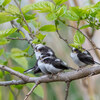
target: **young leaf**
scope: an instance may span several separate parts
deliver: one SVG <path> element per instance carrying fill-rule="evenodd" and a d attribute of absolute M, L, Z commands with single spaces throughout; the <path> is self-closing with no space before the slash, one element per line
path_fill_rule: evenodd
<path fill-rule="evenodd" d="M 56 5 L 59 5 L 67 1 L 68 0 L 53 0 Z"/>
<path fill-rule="evenodd" d="M 0 56 L 4 53 L 4 49 L 2 49 L 4 48 L 0 49 Z"/>
<path fill-rule="evenodd" d="M 37 39 L 41 41 L 47 36 L 40 33 L 38 34 L 36 34 L 36 37 L 39 38 Z"/>
<path fill-rule="evenodd" d="M 0 38 L 3 38 L 8 36 L 15 32 L 17 29 L 18 28 L 12 28 L 10 29 L 5 30 L 1 31 L 0 32 Z"/>
<path fill-rule="evenodd" d="M 0 12 L 0 19 L 3 19 L 1 20 L 0 20 L 0 24 L 2 24 L 2 23 L 10 21 L 17 18 L 18 17 L 13 16 L 9 13 L 4 12 Z"/>
<path fill-rule="evenodd" d="M 44 94 L 43 89 L 41 85 L 38 85 L 38 87 L 34 89 L 36 90 L 32 91 L 37 95 L 41 97 L 42 99 L 44 96 Z M 29 83 L 25 85 L 30 89 L 34 86 L 32 85 L 36 85 L 33 83 Z"/>
<path fill-rule="evenodd" d="M 0 69 L 0 78 L 3 78 L 4 75 L 2 71 Z"/>
<path fill-rule="evenodd" d="M 55 8 L 55 6 L 52 2 L 48 1 L 40 1 L 40 2 L 29 5 L 23 7 L 22 9 L 23 13 L 25 13 L 29 11 L 30 10 L 37 10 L 41 13 L 53 12 L 53 11 Z"/>
<path fill-rule="evenodd" d="M 55 32 L 56 30 L 55 25 L 46 25 L 42 26 L 39 30 L 41 31 L 50 32 Z"/>
<path fill-rule="evenodd" d="M 62 16 L 67 12 L 67 7 L 68 6 L 64 5 L 60 7 L 59 8 L 57 12 L 56 11 L 57 17 Z"/>
<path fill-rule="evenodd" d="M 26 70 L 24 68 L 20 67 L 12 67 L 12 69 L 21 73 L 22 73 Z"/>
<path fill-rule="evenodd" d="M 84 25 L 80 27 L 80 29 L 84 29 L 90 27 L 90 25 Z"/>
<path fill-rule="evenodd" d="M 0 0 L 0 5 L 2 5 L 5 0 Z"/>
<path fill-rule="evenodd" d="M 85 36 L 81 33 L 78 31 L 77 30 L 74 36 L 74 44 L 78 45 L 82 45 L 85 41 Z"/>
<path fill-rule="evenodd" d="M 11 2 L 11 0 L 3 0 L 4 1 L 2 5 L 5 6 Z M 1 2 L 2 0 L 0 0 Z"/>
<path fill-rule="evenodd" d="M 35 39 L 31 42 L 35 44 L 36 44 L 40 43 L 38 39 Z"/>
<path fill-rule="evenodd" d="M 46 19 L 50 21 L 52 21 L 57 19 L 57 15 L 54 13 L 50 13 L 46 15 Z"/>
<path fill-rule="evenodd" d="M 80 21 L 78 20 L 82 19 L 83 14 L 83 10 L 78 7 L 70 7 L 70 8 L 66 13 L 65 15 L 67 19 L 75 21 Z"/>
<path fill-rule="evenodd" d="M 4 45 L 8 43 L 10 42 L 6 40 L 8 39 L 2 38 L 0 38 L 0 45 Z"/>
<path fill-rule="evenodd" d="M 26 20 L 34 19 L 36 14 L 25 14 L 24 16 Z"/>
<path fill-rule="evenodd" d="M 9 4 L 8 9 L 6 9 L 6 12 L 8 12 L 12 14 L 20 14 L 20 12 L 18 8 L 19 7 L 14 6 L 16 5 Z"/>

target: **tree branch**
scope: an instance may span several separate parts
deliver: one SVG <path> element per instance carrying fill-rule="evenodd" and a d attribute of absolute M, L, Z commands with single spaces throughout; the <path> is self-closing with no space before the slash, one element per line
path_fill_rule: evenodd
<path fill-rule="evenodd" d="M 18 38 L 6 37 L 6 39 L 11 40 L 28 40 L 25 38 Z"/>
<path fill-rule="evenodd" d="M 38 83 L 36 83 L 33 87 L 28 93 L 24 99 L 25 100 L 29 99 L 28 98 L 34 90 L 38 85 Z"/>
<path fill-rule="evenodd" d="M 66 81 L 66 88 L 65 92 L 66 90 L 65 100 L 67 100 L 68 96 L 68 95 L 70 84 L 69 80 L 67 83 Z"/>
<path fill-rule="evenodd" d="M 16 0 L 14 0 L 14 1 L 18 7 L 20 11 L 23 18 L 23 20 L 28 28 L 31 34 L 32 34 L 31 28 L 29 27 L 28 23 L 27 23 L 22 11 L 20 6 Z"/>
<path fill-rule="evenodd" d="M 58 28 L 56 22 L 55 23 L 56 31 L 60 39 L 61 39 L 66 42 L 69 48 L 71 48 L 68 42 L 68 40 L 63 38 L 60 34 L 58 30 Z"/>
<path fill-rule="evenodd" d="M 12 74 L 16 75 L 16 76 L 21 78 L 22 79 L 24 80 L 19 80 L 15 81 L 17 80 L 8 81 L 0 82 L 0 86 L 16 85 L 21 84 L 31 83 L 35 83 L 38 82 L 39 84 L 42 83 L 54 82 L 61 81 L 67 82 L 79 79 L 90 76 L 91 75 L 95 75 L 100 74 L 100 66 L 97 65 L 97 66 L 89 68 L 84 68 L 78 71 L 73 71 L 69 72 L 61 73 L 57 75 L 53 75 L 52 78 L 48 78 L 50 77 L 47 75 L 46 75 L 39 77 L 29 77 L 25 75 L 11 69 L 7 67 L 7 68 L 11 70 L 7 70 L 6 67 L 6 66 L 2 68 L 1 66 L 3 65 L 0 65 L 0 69 L 6 70 L 7 71 L 11 73 Z"/>
<path fill-rule="evenodd" d="M 10 68 L 3 65 L 0 65 L 0 69 L 3 70 L 4 70 L 11 73 L 12 74 L 20 78 L 25 81 L 26 81 L 30 78 L 29 77 L 25 75 L 13 70 Z"/>

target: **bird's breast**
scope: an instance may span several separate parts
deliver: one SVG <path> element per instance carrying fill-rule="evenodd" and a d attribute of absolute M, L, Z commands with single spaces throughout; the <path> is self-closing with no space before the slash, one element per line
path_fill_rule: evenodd
<path fill-rule="evenodd" d="M 71 55 L 71 57 L 75 63 L 76 64 L 80 67 L 83 66 L 87 65 L 86 64 L 80 61 L 76 53 L 71 53 L 70 57 Z"/>

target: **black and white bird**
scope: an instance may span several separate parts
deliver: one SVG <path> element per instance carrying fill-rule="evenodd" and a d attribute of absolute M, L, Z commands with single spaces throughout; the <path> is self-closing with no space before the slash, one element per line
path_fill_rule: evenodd
<path fill-rule="evenodd" d="M 44 74 L 55 74 L 62 71 L 63 70 L 67 70 L 71 69 L 72 70 L 76 70 L 74 68 L 68 67 L 68 66 L 65 62 L 58 58 L 51 56 L 43 56 L 37 60 L 36 65 L 32 68 L 29 69 L 23 72 L 27 73 L 26 72 L 34 71 L 34 74 L 42 72 Z"/>
<path fill-rule="evenodd" d="M 100 63 L 99 63 L 95 61 L 94 60 L 92 56 L 87 50 L 83 49 L 83 51 L 82 51 L 78 49 L 73 47 L 72 50 L 71 54 L 70 55 L 73 60 L 80 68 L 84 67 L 88 65 L 92 65 L 96 63 L 100 65 Z"/>
<path fill-rule="evenodd" d="M 56 57 L 55 54 L 52 49 L 42 44 L 37 44 L 35 47 L 34 51 L 35 53 L 36 59 L 37 61 L 35 66 L 23 72 L 26 73 L 33 71 L 35 75 L 36 74 L 41 72 L 41 71 L 37 64 L 38 63 L 40 59 L 38 58 L 41 58 L 43 56 L 48 57 L 46 56 L 51 56 Z"/>
<path fill-rule="evenodd" d="M 39 45 L 36 45 L 35 49 L 35 53 L 37 61 L 35 66 L 32 68 L 25 71 L 26 72 L 34 71 L 34 73 L 38 73 L 41 72 L 45 74 L 55 74 L 63 70 L 67 69 L 68 71 L 68 69 L 75 70 L 74 68 L 68 67 L 68 65 L 63 61 L 55 56 L 55 54 L 52 49 L 48 47 L 41 44 L 37 44 Z"/>

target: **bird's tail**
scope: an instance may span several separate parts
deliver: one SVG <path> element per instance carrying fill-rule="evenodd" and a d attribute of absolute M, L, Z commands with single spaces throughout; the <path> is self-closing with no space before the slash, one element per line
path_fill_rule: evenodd
<path fill-rule="evenodd" d="M 25 71 L 24 72 L 24 73 L 28 73 L 32 71 L 34 71 L 34 67 L 33 67 Z"/>
<path fill-rule="evenodd" d="M 95 61 L 94 62 L 99 65 L 100 65 L 100 63 L 99 63 Z"/>

